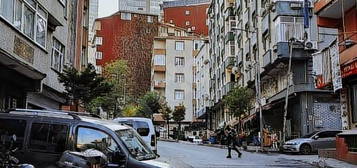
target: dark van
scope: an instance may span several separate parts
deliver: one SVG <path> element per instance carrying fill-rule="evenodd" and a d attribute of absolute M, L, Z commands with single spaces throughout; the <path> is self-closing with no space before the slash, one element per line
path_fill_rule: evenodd
<path fill-rule="evenodd" d="M 20 163 L 27 163 L 32 164 L 36 167 L 56 167 L 58 162 L 65 151 L 82 152 L 89 149 L 94 149 L 106 155 L 108 162 L 106 167 L 135 168 L 146 168 L 169 167 L 169 165 L 155 160 L 158 156 L 150 149 L 135 130 L 127 126 L 110 121 L 88 116 L 79 113 L 56 111 L 30 110 L 28 109 L 14 109 L 0 114 L 0 136 L 9 136 L 15 134 L 17 138 L 15 145 L 18 149 L 15 155 L 20 161 Z"/>

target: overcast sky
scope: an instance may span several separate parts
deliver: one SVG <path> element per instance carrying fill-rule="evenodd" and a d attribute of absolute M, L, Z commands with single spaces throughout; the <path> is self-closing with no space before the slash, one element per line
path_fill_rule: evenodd
<path fill-rule="evenodd" d="M 99 19 L 101 17 L 105 17 L 110 15 L 116 12 L 118 8 L 118 1 L 120 0 L 98 0 L 99 2 L 98 15 Z"/>

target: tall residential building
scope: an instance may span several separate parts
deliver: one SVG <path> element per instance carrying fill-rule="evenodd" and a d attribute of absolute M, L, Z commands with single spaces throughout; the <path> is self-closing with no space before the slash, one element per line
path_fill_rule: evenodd
<path fill-rule="evenodd" d="M 319 41 L 323 41 L 325 45 L 320 47 L 320 52 L 314 56 L 314 66 L 316 78 L 316 87 L 320 88 L 333 90 L 340 89 L 340 93 L 341 113 L 343 133 L 338 135 L 336 142 L 336 153 L 335 158 L 352 163 L 357 164 L 356 144 L 357 134 L 357 86 L 356 82 L 357 76 L 357 33 L 357 7 L 356 1 L 342 0 L 338 0 L 334 1 L 330 0 L 317 0 L 314 7 L 314 11 L 318 16 L 317 22 L 319 27 Z"/>
<path fill-rule="evenodd" d="M 96 49 L 94 40 L 95 32 L 94 22 L 97 17 L 98 19 L 98 0 L 89 0 L 89 22 L 88 20 L 89 25 L 88 30 L 89 28 L 88 37 L 88 63 L 94 65 L 96 68 Z"/>
<path fill-rule="evenodd" d="M 120 11 L 110 16 L 96 19 L 94 26 L 96 30 L 95 40 L 96 48 L 96 57 L 97 71 L 100 73 L 106 64 L 118 59 L 127 60 L 130 73 L 126 81 L 127 90 L 126 92 L 128 97 L 134 98 L 138 98 L 150 90 L 151 82 L 150 84 L 151 74 L 151 65 L 152 51 L 154 38 L 158 33 L 158 19 L 157 15 L 148 14 L 125 11 Z"/>
<path fill-rule="evenodd" d="M 207 12 L 209 5 L 211 1 L 209 0 L 178 0 L 174 1 L 165 1 L 162 6 L 163 6 L 164 16 L 164 22 L 167 23 L 173 24 L 176 26 L 184 28 L 189 32 L 192 32 L 197 34 L 206 36 L 208 35 L 207 16 Z"/>
<path fill-rule="evenodd" d="M 163 2 L 163 0 L 119 0 L 118 9 L 120 10 L 124 10 L 134 12 L 139 12 L 148 13 L 152 14 L 159 15 L 161 10 L 160 6 Z"/>
<path fill-rule="evenodd" d="M 83 19 L 82 14 L 83 12 L 84 0 L 70 2 L 64 1 L 40 1 L 34 0 L 30 1 L 24 0 L 20 1 L 10 0 L 0 2 L 0 81 L 0 111 L 12 108 L 51 109 L 61 109 L 66 102 L 66 98 L 64 92 L 64 87 L 59 82 L 57 73 L 62 71 L 65 65 L 76 65 L 76 61 L 80 62 L 82 58 L 75 55 L 75 46 L 82 47 L 78 40 L 77 35 L 83 32 L 77 31 L 78 23 L 82 23 Z"/>
<path fill-rule="evenodd" d="M 173 26 L 162 22 L 159 27 L 159 36 L 155 37 L 154 42 L 152 68 L 152 82 L 151 89 L 158 92 L 162 96 L 164 96 L 168 104 L 172 109 L 181 104 L 185 105 L 186 111 L 184 122 L 192 122 L 194 119 L 194 113 L 193 109 L 196 101 L 193 96 L 195 86 L 193 73 L 194 67 L 194 51 L 197 51 L 202 41 L 198 38 L 194 36 L 189 36 L 185 29 Z"/>
<path fill-rule="evenodd" d="M 261 88 L 263 117 L 264 125 L 270 126 L 273 130 L 282 131 L 283 127 L 285 97 L 287 88 L 289 88 L 288 100 L 289 100 L 286 126 L 287 130 L 287 137 L 299 137 L 316 130 L 325 129 L 341 129 L 341 113 L 337 95 L 333 91 L 314 88 L 314 77 L 312 69 L 312 54 L 318 50 L 317 22 L 316 17 L 311 11 L 313 4 L 307 3 L 305 8 L 304 0 L 279 0 L 273 1 L 239 0 L 227 0 L 223 1 L 213 0 L 209 9 L 209 26 L 211 67 L 211 97 L 213 102 L 211 117 L 214 118 L 211 126 L 214 130 L 226 124 L 235 125 L 237 120 L 232 117 L 222 103 L 222 98 L 235 86 L 246 86 L 255 90 L 258 83 Z M 259 123 L 256 113 L 258 105 L 252 100 L 253 107 L 249 114 L 240 118 L 249 126 L 247 131 L 257 134 Z M 290 45 L 292 45 L 292 74 L 289 87 L 287 87 L 287 78 Z M 260 73 L 260 80 L 256 80 L 258 69 Z M 291 38 L 295 38 L 297 42 L 289 42 Z M 260 67 L 256 66 L 259 60 Z"/>
<path fill-rule="evenodd" d="M 208 40 L 205 40 L 203 45 L 198 49 L 194 56 L 194 86 L 195 84 L 194 91 L 194 99 L 196 99 L 196 104 L 194 104 L 194 115 L 196 118 L 205 120 L 207 124 L 206 126 L 209 125 L 209 119 L 207 113 L 208 110 L 211 105 L 210 96 L 210 65 L 209 48 L 209 44 Z"/>

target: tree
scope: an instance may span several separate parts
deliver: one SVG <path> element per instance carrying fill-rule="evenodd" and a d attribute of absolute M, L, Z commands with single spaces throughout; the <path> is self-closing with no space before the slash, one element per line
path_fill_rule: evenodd
<path fill-rule="evenodd" d="M 223 101 L 227 106 L 231 114 L 235 117 L 239 117 L 243 114 L 244 114 L 248 113 L 251 108 L 252 108 L 251 101 L 253 98 L 253 91 L 250 89 L 246 87 L 238 86 L 239 87 L 235 87 L 231 92 L 229 92 Z"/>
<path fill-rule="evenodd" d="M 80 72 L 73 67 L 65 67 L 62 73 L 58 73 L 58 79 L 60 83 L 62 83 L 65 88 L 67 97 L 69 97 L 71 104 L 75 105 L 76 109 L 74 110 L 78 111 L 78 107 L 81 103 L 86 107 L 88 107 L 89 103 L 94 99 L 105 94 L 110 92 L 112 89 L 112 85 L 106 82 L 104 78 L 98 75 L 97 74 L 93 65 L 89 64 L 84 70 L 85 71 Z"/>
<path fill-rule="evenodd" d="M 140 105 L 139 114 L 142 116 L 148 118 L 152 118 L 152 117 L 154 113 L 158 113 L 161 108 L 161 103 L 162 99 L 160 95 L 156 92 L 147 92 L 143 97 L 139 99 L 139 107 Z"/>
<path fill-rule="evenodd" d="M 122 111 L 122 116 L 125 117 L 133 117 L 137 116 L 137 115 L 139 108 L 138 106 L 133 104 L 128 104 L 130 105 L 126 105 Z"/>
<path fill-rule="evenodd" d="M 169 121 L 172 117 L 171 114 L 172 116 L 172 111 L 170 107 L 167 104 L 167 102 L 164 103 L 160 106 L 162 106 L 160 110 L 159 111 L 162 115 L 163 119 L 167 122 L 167 138 L 169 138 L 169 132 L 170 131 L 169 127 L 170 129 L 169 125 Z"/>
<path fill-rule="evenodd" d="M 128 70 L 127 61 L 123 60 L 116 60 L 106 65 L 105 64 L 102 75 L 106 82 L 112 85 L 112 91 L 93 100 L 90 104 L 90 109 L 93 113 L 94 110 L 95 112 L 98 107 L 102 107 L 107 113 L 113 115 L 113 117 L 117 117 L 120 115 L 119 112 L 119 105 L 123 110 L 127 102 L 128 98 L 128 97 L 125 93 L 127 83 L 126 78 Z"/>
<path fill-rule="evenodd" d="M 185 110 L 186 110 L 184 105 L 183 104 L 179 104 L 179 106 L 175 106 L 174 113 L 173 111 L 172 118 L 173 120 L 178 123 L 178 131 L 177 140 L 179 139 L 181 134 L 180 135 L 181 129 L 181 123 L 185 118 Z"/>

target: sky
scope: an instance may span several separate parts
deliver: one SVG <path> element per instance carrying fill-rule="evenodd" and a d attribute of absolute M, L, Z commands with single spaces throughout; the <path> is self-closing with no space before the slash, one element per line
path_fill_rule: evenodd
<path fill-rule="evenodd" d="M 118 7 L 118 4 L 119 0 L 97 0 L 99 1 L 98 14 L 99 19 L 100 17 L 104 17 L 109 16 L 117 11 Z"/>

